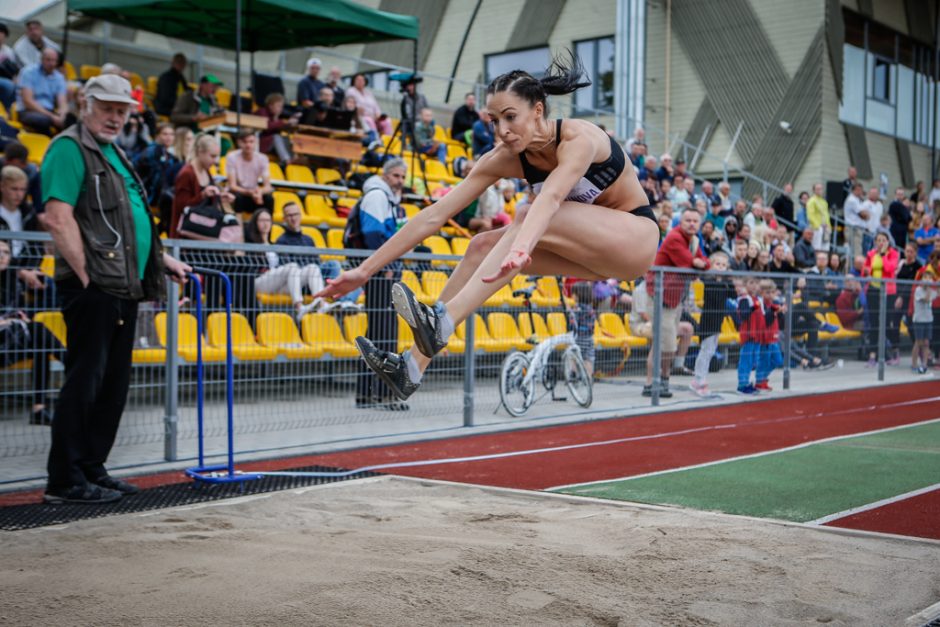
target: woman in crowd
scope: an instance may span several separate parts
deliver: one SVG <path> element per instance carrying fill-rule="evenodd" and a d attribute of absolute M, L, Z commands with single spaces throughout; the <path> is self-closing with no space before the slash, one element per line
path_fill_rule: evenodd
<path fill-rule="evenodd" d="M 360 115 L 364 123 L 372 130 L 379 132 L 378 121 L 383 114 L 373 93 L 368 88 L 368 79 L 363 73 L 357 73 L 352 80 L 352 84 L 345 92 L 346 97 L 352 97 L 355 101 Z"/>
<path fill-rule="evenodd" d="M 880 316 L 883 289 L 887 298 L 886 302 L 891 303 L 896 295 L 897 287 L 893 281 L 885 283 L 884 279 L 896 276 L 899 260 L 899 255 L 896 249 L 892 248 L 886 232 L 878 232 L 875 237 L 873 248 L 867 253 L 862 275 L 872 279 L 867 286 L 866 298 L 868 310 L 867 315 L 866 342 L 868 346 L 868 367 L 876 367 L 879 335 Z M 894 352 L 888 359 L 889 365 L 896 365 L 901 360 L 898 348 L 899 338 L 899 329 L 890 325 L 894 319 L 890 314 L 890 310 L 886 310 L 887 327 L 886 332 L 888 346 L 893 347 Z"/>
<path fill-rule="evenodd" d="M 169 233 L 171 238 L 179 238 L 179 224 L 184 208 L 197 205 L 207 199 L 217 198 L 223 202 L 234 202 L 234 197 L 214 184 L 210 168 L 218 163 L 220 149 L 218 142 L 212 135 L 200 134 L 195 140 L 187 162 L 178 173 L 174 186 L 174 195 Z"/>
<path fill-rule="evenodd" d="M 294 117 L 287 119 L 281 117 L 284 109 L 285 99 L 281 93 L 271 93 L 265 99 L 265 106 L 257 110 L 255 114 L 268 119 L 268 127 L 260 133 L 260 152 L 266 154 L 275 154 L 283 168 L 291 160 L 292 155 L 287 138 L 281 133 L 294 127 L 299 119 L 299 113 Z"/>

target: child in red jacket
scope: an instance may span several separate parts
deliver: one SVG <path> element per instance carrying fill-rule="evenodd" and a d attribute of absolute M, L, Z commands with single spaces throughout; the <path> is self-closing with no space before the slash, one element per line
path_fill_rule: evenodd
<path fill-rule="evenodd" d="M 757 366 L 759 361 L 762 339 L 766 323 L 762 297 L 760 291 L 760 280 L 755 277 L 750 277 L 745 280 L 744 288 L 738 296 L 738 310 L 740 321 L 739 330 L 741 345 L 738 367 L 738 393 L 745 395 L 753 395 L 758 394 L 758 390 L 750 381 L 751 373 Z"/>
<path fill-rule="evenodd" d="M 756 390 L 772 391 L 768 381 L 773 369 L 783 367 L 783 358 L 779 343 L 780 337 L 779 314 L 785 313 L 786 305 L 779 300 L 777 287 L 772 280 L 766 279 L 760 281 L 761 296 L 763 302 L 765 326 L 760 339 L 760 351 L 757 365 L 756 384 Z"/>

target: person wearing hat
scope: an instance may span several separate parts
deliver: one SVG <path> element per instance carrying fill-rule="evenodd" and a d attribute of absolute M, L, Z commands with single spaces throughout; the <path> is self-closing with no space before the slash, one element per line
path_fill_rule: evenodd
<path fill-rule="evenodd" d="M 403 95 L 400 105 L 402 136 L 410 141 L 415 128 L 412 124 L 412 121 L 417 122 L 418 115 L 422 109 L 428 108 L 427 98 L 422 94 L 417 93 L 417 84 L 424 79 L 414 74 L 409 74 L 402 84 L 402 91 Z"/>
<path fill-rule="evenodd" d="M 297 96 L 296 100 L 302 107 L 307 108 L 312 107 L 319 99 L 320 90 L 326 85 L 318 78 L 322 65 L 320 59 L 316 58 L 310 58 L 306 64 L 307 75 L 299 81 L 297 88 Z"/>
<path fill-rule="evenodd" d="M 194 131 L 198 130 L 198 122 L 222 111 L 215 98 L 216 89 L 223 84 L 215 75 L 209 74 L 202 77 L 196 90 L 183 93 L 178 97 L 171 116 L 171 122 L 178 126 L 190 126 Z"/>
<path fill-rule="evenodd" d="M 94 77 L 84 86 L 84 102 L 78 122 L 59 134 L 50 144 L 43 161 L 43 169 L 56 174 L 42 179 L 43 225 L 52 236 L 56 251 L 55 281 L 67 329 L 65 377 L 56 408 L 48 462 L 48 479 L 44 502 L 108 503 L 138 490 L 135 486 L 111 476 L 104 466 L 118 430 L 128 391 L 139 301 L 162 299 L 165 291 L 165 274 L 182 283 L 191 268 L 164 252 L 147 204 L 144 186 L 123 151 L 114 144 L 136 102 L 131 96 L 131 83 L 116 74 Z"/>

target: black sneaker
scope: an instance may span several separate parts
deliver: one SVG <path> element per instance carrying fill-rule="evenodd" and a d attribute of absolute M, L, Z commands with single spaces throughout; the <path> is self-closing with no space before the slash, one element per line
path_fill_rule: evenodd
<path fill-rule="evenodd" d="M 124 495 L 130 495 L 137 494 L 140 490 L 140 488 L 123 480 L 107 475 L 89 482 L 100 487 L 110 490 L 117 491 Z"/>
<path fill-rule="evenodd" d="M 661 384 L 659 395 L 660 398 L 671 398 L 673 395 L 669 389 L 668 384 Z M 642 396 L 647 397 L 652 397 L 652 385 L 644 385 L 642 392 Z"/>
<path fill-rule="evenodd" d="M 391 390 L 399 400 L 406 400 L 418 389 L 420 383 L 416 384 L 411 381 L 407 370 L 407 366 L 402 355 L 381 350 L 374 346 L 372 342 L 363 337 L 357 337 L 355 341 L 356 346 L 368 367 L 376 373 Z"/>
<path fill-rule="evenodd" d="M 395 283 L 392 287 L 392 300 L 395 309 L 412 329 L 416 346 L 426 357 L 432 357 L 447 346 L 448 338 L 440 336 L 441 320 L 445 313 L 445 305 L 441 302 L 437 302 L 432 308 L 418 301 L 410 288 L 402 283 Z"/>
<path fill-rule="evenodd" d="M 63 504 L 67 503 L 82 504 L 102 504 L 114 502 L 120 500 L 123 496 L 121 492 L 92 484 L 84 486 L 75 486 L 66 490 L 48 491 L 43 495 L 43 502 L 49 504 Z"/>

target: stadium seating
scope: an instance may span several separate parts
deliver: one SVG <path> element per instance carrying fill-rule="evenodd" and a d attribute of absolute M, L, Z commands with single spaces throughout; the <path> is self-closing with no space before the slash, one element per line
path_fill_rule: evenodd
<path fill-rule="evenodd" d="M 223 87 L 217 88 L 215 93 L 216 99 L 219 105 L 225 109 L 230 109 L 233 94 L 232 91 Z"/>
<path fill-rule="evenodd" d="M 262 313 L 257 317 L 256 326 L 260 343 L 277 351 L 277 354 L 291 360 L 316 359 L 323 355 L 323 351 L 320 347 L 304 343 L 293 320 L 287 313 Z"/>
<path fill-rule="evenodd" d="M 241 313 L 232 313 L 232 352 L 234 357 L 240 361 L 272 361 L 277 355 L 277 349 L 261 345 L 256 340 L 248 320 Z M 227 333 L 226 313 L 217 312 L 209 315 L 207 322 L 207 333 L 210 344 L 223 349 L 226 347 Z"/>
<path fill-rule="evenodd" d="M 329 315 L 320 313 L 312 313 L 304 316 L 301 323 L 303 341 L 321 351 L 321 355 L 328 355 L 335 359 L 351 358 L 359 355 L 358 351 L 344 336 L 336 319 Z M 353 318 L 360 316 L 365 320 L 365 314 L 357 314 L 346 319 Z"/>
<path fill-rule="evenodd" d="M 434 235 L 425 239 L 423 244 L 431 249 L 432 254 L 439 255 L 452 255 L 453 253 L 446 239 L 440 236 Z M 453 266 L 457 265 L 455 261 L 431 261 L 432 267 L 436 267 L 448 265 Z"/>
<path fill-rule="evenodd" d="M 315 184 L 316 181 L 310 169 L 306 166 L 294 164 L 288 164 L 285 173 L 288 181 L 297 183 L 308 184 Z"/>
<path fill-rule="evenodd" d="M 33 318 L 35 322 L 42 324 L 65 346 L 67 346 L 67 332 L 63 314 L 59 311 L 43 311 L 35 314 Z"/>
<path fill-rule="evenodd" d="M 186 362 L 193 363 L 197 362 L 197 346 L 198 330 L 196 318 L 192 314 L 186 313 L 179 313 L 177 333 L 178 335 L 177 352 Z M 202 347 L 202 357 L 204 362 L 221 362 L 226 360 L 226 349 L 213 346 L 204 341 Z M 166 349 L 167 343 L 167 324 L 165 312 L 158 312 L 154 320 L 158 338 L 161 345 Z"/>
<path fill-rule="evenodd" d="M 564 312 L 558 311 L 548 312 L 546 317 L 546 321 L 549 331 L 553 336 L 562 335 L 568 332 L 568 328 L 567 317 Z"/>
<path fill-rule="evenodd" d="M 269 172 L 269 176 L 272 181 L 276 180 L 280 181 L 287 180 L 279 164 L 270 160 L 268 166 Z"/>
<path fill-rule="evenodd" d="M 537 288 L 532 297 L 533 304 L 540 307 L 560 307 L 561 303 L 561 292 L 557 281 L 554 276 L 546 276 L 538 279 L 536 283 Z M 570 305 L 574 305 L 574 300 L 566 297 L 566 302 Z"/>
<path fill-rule="evenodd" d="M 278 222 L 283 221 L 283 210 L 284 206 L 290 203 L 295 203 L 303 211 L 304 204 L 296 193 L 277 190 L 273 192 L 274 206 L 273 219 Z"/>
<path fill-rule="evenodd" d="M 624 324 L 623 320 L 618 314 L 611 312 L 601 312 L 598 317 L 598 325 L 601 330 L 609 335 L 602 335 L 597 339 L 597 343 L 604 348 L 621 348 L 625 343 L 632 348 L 645 347 L 649 342 L 647 339 L 634 336 L 628 332 L 628 327 Z"/>
<path fill-rule="evenodd" d="M 525 341 L 525 337 L 520 332 L 515 320 L 510 314 L 502 312 L 496 312 L 488 315 L 487 319 L 489 332 L 493 339 L 498 340 L 503 340 L 510 343 L 511 347 L 520 350 L 525 351 L 531 349 L 532 345 Z"/>
<path fill-rule="evenodd" d="M 535 338 L 538 343 L 551 337 L 550 333 L 544 319 L 541 314 L 524 312 L 519 314 L 518 319 L 518 326 L 521 336 L 525 339 Z"/>
<path fill-rule="evenodd" d="M 493 338 L 489 333 L 485 322 L 480 314 L 474 314 L 474 352 L 481 351 L 488 353 L 499 353 L 508 351 L 513 348 L 513 342 L 509 340 Z M 466 342 L 465 329 L 465 323 L 461 323 L 456 330 L 457 337 Z"/>
<path fill-rule="evenodd" d="M 409 270 L 403 270 L 402 275 L 402 282 L 410 288 L 420 302 L 429 305 L 433 305 L 436 301 L 426 294 L 423 289 L 419 280 L 414 272 Z"/>
<path fill-rule="evenodd" d="M 328 197 L 318 194 L 308 194 L 306 198 L 305 213 L 303 224 L 309 224 L 323 228 L 344 228 L 346 223 L 346 218 L 341 217 L 337 214 Z"/>
<path fill-rule="evenodd" d="M 344 231 L 341 229 L 331 229 L 327 231 L 326 247 L 337 250 L 344 250 L 343 241 L 343 235 Z M 342 262 L 347 258 L 341 255 L 323 255 L 321 259 L 328 260 L 336 260 Z"/>
<path fill-rule="evenodd" d="M 100 75 L 101 71 L 101 67 L 97 66 L 82 64 L 79 69 L 81 79 L 83 82 Z"/>
<path fill-rule="evenodd" d="M 316 175 L 317 182 L 322 185 L 340 185 L 344 184 L 342 175 L 338 170 L 330 168 L 317 168 Z"/>
<path fill-rule="evenodd" d="M 424 271 L 421 277 L 421 285 L 426 295 L 434 302 L 440 299 L 440 295 L 446 283 L 448 278 L 445 273 L 438 271 Z"/>
<path fill-rule="evenodd" d="M 40 165 L 51 140 L 48 136 L 36 133 L 21 131 L 17 138 L 27 149 L 29 153 L 29 162 Z"/>

